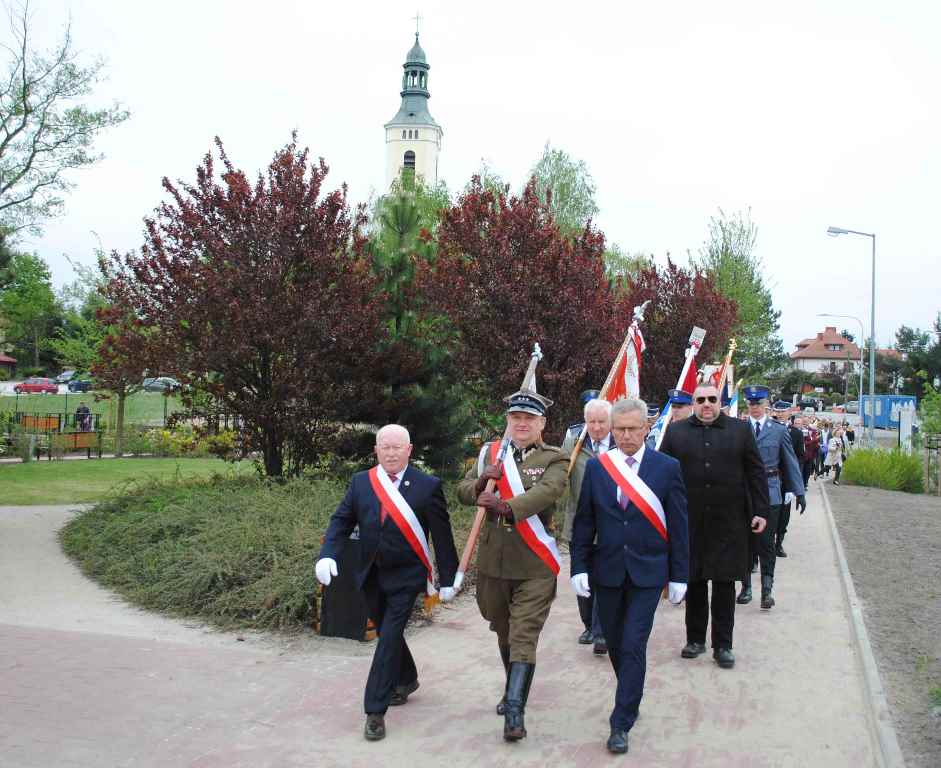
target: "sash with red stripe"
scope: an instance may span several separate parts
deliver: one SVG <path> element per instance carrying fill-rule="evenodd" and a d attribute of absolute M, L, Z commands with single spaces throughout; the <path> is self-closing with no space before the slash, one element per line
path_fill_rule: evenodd
<path fill-rule="evenodd" d="M 606 452 L 598 457 L 601 464 L 623 493 L 636 506 L 664 540 L 668 541 L 665 512 L 659 499 L 649 486 L 632 470 L 628 467 L 620 450 Z"/>
<path fill-rule="evenodd" d="M 557 576 L 561 568 L 561 558 L 554 538 L 546 530 L 538 515 L 534 515 L 515 523 L 515 528 L 531 551 Z M 521 477 L 511 451 L 508 451 L 503 462 L 503 472 L 496 484 L 498 495 L 505 501 L 525 493 Z M 495 441 L 489 447 L 489 463 L 496 464 L 500 446 L 499 442 Z M 485 452 L 481 452 L 481 463 Z"/>
<path fill-rule="evenodd" d="M 389 478 L 385 471 L 379 472 L 378 464 L 368 471 L 369 481 L 382 507 L 399 529 L 427 570 L 427 581 L 426 590 L 428 595 L 437 594 L 434 585 L 430 551 L 424 531 L 413 510 Z"/>

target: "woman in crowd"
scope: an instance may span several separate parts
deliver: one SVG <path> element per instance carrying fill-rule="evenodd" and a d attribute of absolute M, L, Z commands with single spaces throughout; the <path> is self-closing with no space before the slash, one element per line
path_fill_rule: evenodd
<path fill-rule="evenodd" d="M 829 441 L 825 460 L 827 473 L 828 474 L 831 467 L 834 469 L 835 477 L 833 483 L 838 486 L 840 485 L 840 479 L 846 443 L 842 428 L 838 426 L 832 431 Z"/>

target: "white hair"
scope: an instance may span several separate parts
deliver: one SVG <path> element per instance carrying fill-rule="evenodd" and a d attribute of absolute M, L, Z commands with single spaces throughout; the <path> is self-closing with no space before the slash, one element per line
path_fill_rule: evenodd
<path fill-rule="evenodd" d="M 641 413 L 646 421 L 648 409 L 646 402 L 638 398 L 624 398 L 616 401 L 611 408 L 611 414 L 612 420 L 615 415 L 637 411 Z"/>
<path fill-rule="evenodd" d="M 404 427 L 398 424 L 387 424 L 379 429 L 376 434 L 376 444 L 378 444 L 381 438 L 387 436 L 391 437 L 394 436 L 403 437 L 406 443 L 410 444 L 411 442 L 408 430 Z"/>
<path fill-rule="evenodd" d="M 598 398 L 589 400 L 585 405 L 583 411 L 585 421 L 588 420 L 589 411 L 593 409 L 604 409 L 605 417 L 610 418 L 612 406 L 608 400 Z"/>

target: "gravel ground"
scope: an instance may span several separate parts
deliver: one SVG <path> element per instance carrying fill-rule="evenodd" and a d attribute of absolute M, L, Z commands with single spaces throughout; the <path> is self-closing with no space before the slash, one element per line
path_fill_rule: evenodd
<path fill-rule="evenodd" d="M 865 620 L 899 739 L 909 768 L 937 768 L 941 763 L 941 706 L 932 702 L 931 691 L 941 689 L 941 497 L 917 495 L 866 488 L 827 485 L 827 491 L 857 593 L 863 604 Z"/>

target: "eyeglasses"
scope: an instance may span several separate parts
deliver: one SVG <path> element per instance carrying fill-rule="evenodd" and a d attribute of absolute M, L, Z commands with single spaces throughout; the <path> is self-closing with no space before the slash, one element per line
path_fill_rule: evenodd
<path fill-rule="evenodd" d="M 708 401 L 709 403 L 714 404 L 718 401 L 718 396 L 699 396 L 695 398 L 697 404 L 701 405 Z"/>

